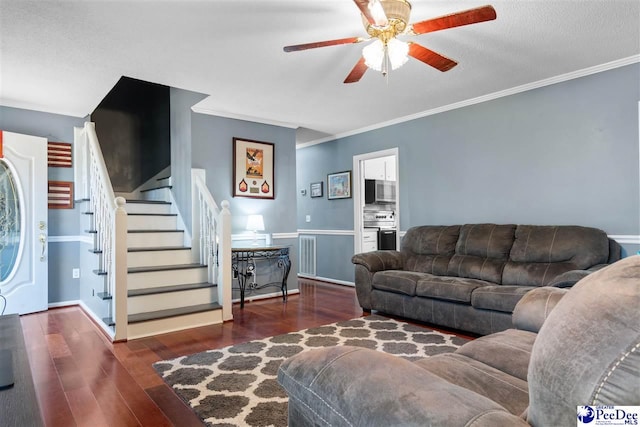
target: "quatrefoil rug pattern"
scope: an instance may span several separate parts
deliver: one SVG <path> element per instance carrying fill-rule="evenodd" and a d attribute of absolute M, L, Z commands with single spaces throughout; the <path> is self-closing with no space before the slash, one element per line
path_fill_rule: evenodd
<path fill-rule="evenodd" d="M 245 343 L 154 363 L 154 368 L 163 379 L 193 410 L 208 426 L 287 426 L 287 396 L 276 380 L 279 365 L 287 358 L 304 351 L 325 347 L 341 345 L 360 346 L 390 353 L 410 360 L 453 351 L 466 342 L 465 339 L 376 315 L 364 317 Z"/>

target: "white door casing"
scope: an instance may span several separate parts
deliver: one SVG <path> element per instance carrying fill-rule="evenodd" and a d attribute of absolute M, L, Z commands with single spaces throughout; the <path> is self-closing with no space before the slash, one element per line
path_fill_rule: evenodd
<path fill-rule="evenodd" d="M 20 243 L 15 265 L 9 274 L 0 281 L 0 293 L 7 299 L 4 314 L 18 313 L 23 314 L 46 310 L 48 306 L 48 255 L 47 250 L 48 234 L 47 215 L 48 211 L 47 200 L 47 139 L 8 132 L 2 132 L 2 145 L 3 157 L 0 161 L 8 168 L 15 184 L 20 214 Z M 0 216 L 7 214 L 7 209 L 2 209 Z M 4 302 L 0 298 L 0 311 Z"/>
<path fill-rule="evenodd" d="M 364 184 L 364 174 L 363 165 L 365 160 L 376 159 L 376 158 L 393 156 L 395 161 L 394 170 L 396 174 L 396 228 L 397 232 L 396 237 L 396 244 L 399 249 L 400 237 L 400 227 L 399 220 L 400 216 L 399 189 L 400 181 L 398 164 L 399 160 L 399 149 L 397 147 L 389 149 L 367 153 L 353 156 L 353 172 L 352 176 L 354 216 L 354 253 L 358 253 L 362 252 L 362 235 L 364 227 L 363 220 L 363 212 L 365 203 Z"/>

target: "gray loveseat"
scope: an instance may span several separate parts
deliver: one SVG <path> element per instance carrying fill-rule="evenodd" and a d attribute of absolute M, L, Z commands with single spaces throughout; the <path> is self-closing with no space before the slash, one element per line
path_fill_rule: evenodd
<path fill-rule="evenodd" d="M 608 238 L 605 232 L 594 228 L 575 226 L 556 226 L 477 224 L 448 226 L 420 226 L 409 229 L 403 239 L 400 251 L 376 251 L 354 255 L 356 291 L 360 306 L 366 311 L 372 310 L 482 335 L 510 328 L 512 312 L 516 304 L 527 291 L 539 286 L 569 287 L 588 274 L 620 259 L 621 249 L 618 243 Z"/>
<path fill-rule="evenodd" d="M 278 379 L 289 395 L 289 426 L 473 426 L 480 427 L 511 426 L 576 426 L 578 405 L 636 405 L 640 403 L 640 262 L 640 256 L 632 256 L 588 276 L 571 289 L 540 287 L 526 294 L 517 305 L 513 317 L 515 328 L 482 337 L 467 343 L 454 352 L 411 361 L 373 350 L 346 346 L 303 352 L 285 361 L 280 367 Z"/>

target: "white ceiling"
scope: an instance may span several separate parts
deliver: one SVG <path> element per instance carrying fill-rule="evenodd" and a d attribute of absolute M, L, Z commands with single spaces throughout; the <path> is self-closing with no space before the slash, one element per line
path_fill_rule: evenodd
<path fill-rule="evenodd" d="M 0 0 L 0 105 L 78 116 L 89 115 L 122 75 L 211 95 L 196 106 L 197 111 L 298 128 L 297 141 L 302 143 L 345 134 L 468 100 L 615 61 L 636 62 L 640 57 L 640 0 L 482 0 L 413 0 L 411 23 L 488 4 L 496 8 L 497 20 L 408 38 L 459 62 L 459 66 L 443 73 L 413 59 L 386 79 L 370 69 L 359 83 L 347 85 L 341 83 L 360 57 L 364 43 L 286 53 L 281 49 L 286 45 L 365 35 L 358 9 L 351 0 L 146 0 L 126 1 L 104 0 Z"/>

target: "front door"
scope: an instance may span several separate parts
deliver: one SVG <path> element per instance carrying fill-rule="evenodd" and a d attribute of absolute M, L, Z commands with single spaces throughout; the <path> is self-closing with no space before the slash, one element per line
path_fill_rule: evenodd
<path fill-rule="evenodd" d="M 43 138 L 0 131 L 0 296 L 0 313 L 9 314 L 14 313 L 23 314 L 46 310 L 48 306 L 47 213 L 47 139 Z"/>

